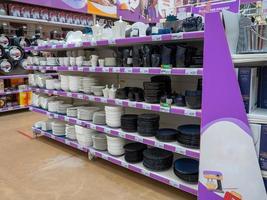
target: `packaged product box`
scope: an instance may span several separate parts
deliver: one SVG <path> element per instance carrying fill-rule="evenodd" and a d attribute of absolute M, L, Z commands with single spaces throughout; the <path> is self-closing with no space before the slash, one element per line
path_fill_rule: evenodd
<path fill-rule="evenodd" d="M 20 92 L 19 95 L 19 99 L 18 97 L 19 103 L 19 105 L 23 106 L 27 106 L 28 104 L 28 96 L 27 92 Z"/>

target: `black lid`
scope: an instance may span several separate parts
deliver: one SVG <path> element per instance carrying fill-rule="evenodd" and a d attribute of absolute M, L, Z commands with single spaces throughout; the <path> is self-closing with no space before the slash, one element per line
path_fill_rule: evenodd
<path fill-rule="evenodd" d="M 157 114 L 142 114 L 138 116 L 138 119 L 141 120 L 159 120 L 160 118 L 161 117 Z"/>
<path fill-rule="evenodd" d="M 121 119 L 126 120 L 137 120 L 138 116 L 139 115 L 133 114 L 125 114 L 121 116 Z"/>
<path fill-rule="evenodd" d="M 179 158 L 181 159 L 177 159 L 174 163 L 174 169 L 178 172 L 182 174 L 198 174 L 199 170 L 199 161 L 193 159 L 187 158 Z"/>
<path fill-rule="evenodd" d="M 182 125 L 177 128 L 178 132 L 185 135 L 200 135 L 200 125 L 192 124 L 188 124 L 190 125 Z"/>
<path fill-rule="evenodd" d="M 173 157 L 173 153 L 169 151 L 157 148 L 150 148 L 143 151 L 144 158 L 145 157 L 151 159 L 166 159 L 172 157 Z"/>
<path fill-rule="evenodd" d="M 155 137 L 159 140 L 165 141 L 169 141 L 176 140 L 177 139 L 178 131 L 176 129 L 166 128 L 161 128 L 163 129 L 159 129 L 156 134 Z"/>
<path fill-rule="evenodd" d="M 130 143 L 125 145 L 124 144 L 124 149 L 129 152 L 140 151 L 142 151 L 148 148 L 147 147 L 145 144 L 139 143 Z"/>
<path fill-rule="evenodd" d="M 189 90 L 186 90 L 185 92 L 185 96 L 201 96 L 202 95 L 202 91 L 198 90 L 193 91 Z"/>

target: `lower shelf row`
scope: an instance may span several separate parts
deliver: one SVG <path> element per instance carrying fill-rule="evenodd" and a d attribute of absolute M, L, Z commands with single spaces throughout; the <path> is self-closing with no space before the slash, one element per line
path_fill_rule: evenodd
<path fill-rule="evenodd" d="M 174 187 L 197 196 L 197 184 L 194 184 L 188 183 L 182 180 L 176 176 L 173 169 L 170 169 L 159 172 L 152 171 L 145 167 L 144 168 L 145 162 L 143 165 L 141 162 L 133 164 L 126 161 L 124 156 L 114 156 L 110 154 L 106 151 L 103 151 L 97 150 L 92 147 L 82 147 L 77 141 L 68 139 L 68 138 L 53 135 L 51 132 L 42 130 L 37 128 L 33 128 L 33 131 L 38 134 L 40 134 L 57 141 L 65 144 L 74 148 L 79 149 L 85 152 L 88 152 L 89 159 L 93 157 L 98 157 L 106 160 L 115 164 L 126 168 L 137 173 L 139 173 L 151 178 L 159 181 L 165 184 L 170 185 Z M 150 163 L 154 161 L 149 159 L 145 161 L 148 164 L 152 164 Z"/>

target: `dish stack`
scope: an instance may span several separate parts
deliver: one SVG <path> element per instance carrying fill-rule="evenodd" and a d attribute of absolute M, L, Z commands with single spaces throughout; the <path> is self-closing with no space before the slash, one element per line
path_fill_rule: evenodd
<path fill-rule="evenodd" d="M 195 125 L 189 124 L 191 125 L 183 125 L 178 127 L 178 132 L 177 141 L 181 144 L 189 148 L 199 148 L 200 146 L 200 125 Z"/>
<path fill-rule="evenodd" d="M 52 124 L 52 134 L 58 136 L 64 136 L 65 134 L 65 129 L 66 123 L 61 121 L 53 121 Z"/>
<path fill-rule="evenodd" d="M 127 162 L 132 163 L 137 163 L 142 161 L 143 159 L 143 151 L 148 148 L 147 147 L 145 144 L 139 143 L 129 143 L 124 146 L 125 152 L 125 157 L 124 157 Z"/>
<path fill-rule="evenodd" d="M 121 128 L 123 131 L 130 132 L 137 132 L 137 123 L 138 115 L 132 114 L 126 114 L 121 116 Z"/>
<path fill-rule="evenodd" d="M 96 96 L 103 96 L 103 88 L 104 90 L 105 86 L 91 86 L 91 93 L 92 93 Z"/>
<path fill-rule="evenodd" d="M 48 104 L 48 111 L 51 112 L 58 112 L 58 109 L 59 105 L 65 103 L 62 101 L 49 101 Z"/>
<path fill-rule="evenodd" d="M 178 132 L 176 129 L 166 128 L 161 128 L 163 129 L 159 129 L 156 134 L 155 136 L 159 141 L 166 142 L 170 142 L 175 141 L 177 140 Z"/>
<path fill-rule="evenodd" d="M 153 171 L 163 171 L 168 169 L 171 168 L 173 159 L 173 154 L 172 152 L 157 148 L 152 148 L 144 150 L 143 155 L 144 156 L 143 165 L 147 168 Z"/>
<path fill-rule="evenodd" d="M 60 81 L 61 85 L 61 89 L 65 91 L 69 91 L 69 76 L 65 75 L 60 75 L 60 77 L 61 83 Z"/>
<path fill-rule="evenodd" d="M 118 137 L 109 135 L 105 136 L 107 137 L 107 146 L 108 152 L 112 155 L 116 156 L 120 156 L 124 154 L 125 152 L 124 148 L 123 148 L 126 142 L 123 138 Z"/>
<path fill-rule="evenodd" d="M 82 84 L 81 83 L 82 77 L 78 76 L 69 76 L 69 90 L 72 92 L 78 92 L 80 89 Z"/>
<path fill-rule="evenodd" d="M 93 114 L 100 109 L 97 107 L 79 107 L 77 113 L 78 119 L 83 120 L 89 121 L 93 120 Z"/>
<path fill-rule="evenodd" d="M 111 127 L 116 128 L 120 127 L 121 125 L 121 117 L 123 113 L 123 109 L 122 107 L 114 106 L 105 106 L 106 118 L 106 124 Z"/>
<path fill-rule="evenodd" d="M 52 90 L 55 89 L 54 85 L 54 81 L 55 83 L 56 79 L 46 79 L 45 84 L 46 85 L 46 89 Z"/>
<path fill-rule="evenodd" d="M 171 78 L 169 76 L 163 75 L 159 75 L 151 77 L 151 82 L 156 83 L 163 83 L 164 85 L 164 89 L 163 87 L 164 93 L 167 93 L 165 94 L 170 95 L 172 91 L 171 82 Z"/>
<path fill-rule="evenodd" d="M 93 123 L 99 125 L 105 125 L 106 123 L 106 116 L 105 111 L 98 111 L 99 112 L 95 112 L 93 115 Z"/>
<path fill-rule="evenodd" d="M 59 103 L 57 112 L 61 114 L 66 114 L 67 113 L 67 109 L 73 106 L 71 105 L 73 104 L 60 104 Z"/>
<path fill-rule="evenodd" d="M 75 127 L 76 137 L 79 144 L 84 147 L 88 147 L 93 145 L 93 141 L 92 137 L 96 132 L 96 131 L 86 128 L 85 128 L 81 126 L 75 125 Z"/>
<path fill-rule="evenodd" d="M 76 140 L 76 137 L 75 126 L 67 124 L 66 123 L 65 130 L 65 135 L 66 133 L 65 137 L 72 140 Z"/>
<path fill-rule="evenodd" d="M 103 151 L 107 150 L 107 139 L 105 134 L 101 134 L 97 133 L 96 134 L 92 136 L 93 142 L 93 148 L 99 150 Z"/>
<path fill-rule="evenodd" d="M 157 114 L 143 114 L 138 116 L 138 122 L 137 120 L 138 127 L 137 129 L 139 134 L 143 136 L 155 136 L 159 128 L 159 124 L 160 116 Z"/>
<path fill-rule="evenodd" d="M 181 159 L 177 159 L 174 163 L 174 172 L 176 176 L 185 181 L 191 183 L 196 183 L 198 182 L 199 166 L 199 162 L 196 160 L 188 158 L 179 158 Z"/>
<path fill-rule="evenodd" d="M 144 89 L 144 96 L 145 102 L 150 103 L 160 103 L 160 99 L 161 97 L 164 93 L 165 86 L 164 83 L 152 82 L 145 82 L 143 83 Z"/>
<path fill-rule="evenodd" d="M 68 107 L 66 113 L 68 117 L 77 117 L 78 108 L 80 107 Z"/>
<path fill-rule="evenodd" d="M 85 94 L 90 94 L 91 92 L 91 87 L 96 85 L 97 83 L 96 79 L 93 77 L 82 77 L 82 81 L 80 82 L 82 82 L 81 87 L 82 92 L 87 93 Z"/>

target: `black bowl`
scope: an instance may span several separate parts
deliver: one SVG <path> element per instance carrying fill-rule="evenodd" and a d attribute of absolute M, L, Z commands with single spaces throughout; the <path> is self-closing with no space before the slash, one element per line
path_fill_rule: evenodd
<path fill-rule="evenodd" d="M 195 109 L 200 109 L 201 107 L 202 91 L 196 90 L 198 91 L 191 91 L 187 90 L 185 93 L 185 99 L 186 105 L 188 108 Z"/>
<path fill-rule="evenodd" d="M 178 131 L 174 129 L 168 128 L 161 128 L 163 129 L 159 129 L 156 134 L 155 137 L 159 140 L 165 142 L 169 142 L 178 140 L 177 139 Z"/>
<path fill-rule="evenodd" d="M 124 146 L 125 152 L 125 160 L 130 163 L 134 163 L 141 162 L 143 159 L 143 151 L 148 148 L 147 147 L 145 144 L 139 143 L 129 143 Z"/>
<path fill-rule="evenodd" d="M 179 158 L 181 159 L 177 159 L 174 163 L 174 165 L 173 167 L 175 175 L 181 179 L 187 182 L 193 183 L 197 183 L 198 181 L 199 165 L 199 161 L 193 159 L 187 158 Z"/>

